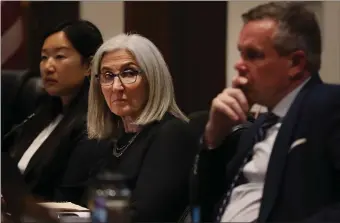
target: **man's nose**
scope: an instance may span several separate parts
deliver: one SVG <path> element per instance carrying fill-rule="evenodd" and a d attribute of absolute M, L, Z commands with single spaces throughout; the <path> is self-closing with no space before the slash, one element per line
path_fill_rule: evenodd
<path fill-rule="evenodd" d="M 248 69 L 246 64 L 244 60 L 242 58 L 240 59 L 239 60 L 239 61 L 235 63 L 234 68 L 239 74 L 239 75 L 243 76 L 247 74 L 248 73 Z"/>
<path fill-rule="evenodd" d="M 245 67 L 244 60 L 241 58 L 235 63 L 234 68 L 235 69 L 238 71 L 243 70 L 241 69 L 245 69 Z"/>

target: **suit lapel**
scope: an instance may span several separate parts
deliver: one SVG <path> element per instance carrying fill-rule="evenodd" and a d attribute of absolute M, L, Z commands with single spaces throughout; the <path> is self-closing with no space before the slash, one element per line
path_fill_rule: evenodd
<path fill-rule="evenodd" d="M 313 86 L 317 84 L 322 83 L 319 77 L 315 75 L 315 77 L 312 77 L 308 83 L 304 86 L 297 96 L 284 119 L 274 144 L 268 165 L 267 170 L 263 192 L 262 200 L 260 210 L 258 222 L 266 222 L 273 207 L 278 194 L 284 172 L 284 168 L 289 149 L 294 135 L 294 128 L 298 123 L 299 111 L 303 102 L 303 100 L 309 91 Z"/>
<path fill-rule="evenodd" d="M 63 123 L 63 119 L 58 125 L 51 133 L 38 149 L 29 162 L 24 172 L 25 177 L 34 167 L 35 167 L 39 164 L 44 163 L 48 160 L 54 151 L 56 147 L 58 147 L 60 139 L 60 137 L 61 131 L 60 133 L 61 128 L 60 128 Z"/>
<path fill-rule="evenodd" d="M 56 151 L 60 146 L 61 142 L 62 144 L 64 140 L 64 136 L 69 134 L 69 132 L 72 128 L 73 123 L 75 120 L 74 118 L 72 121 L 72 117 L 68 116 L 69 117 L 65 116 L 60 122 L 57 126 L 51 133 L 39 148 L 35 154 L 33 156 L 28 164 L 27 168 L 25 170 L 24 174 L 25 176 L 29 174 L 31 170 L 40 165 L 43 166 L 51 160 L 58 151 Z"/>
<path fill-rule="evenodd" d="M 50 118 L 40 111 L 39 113 L 28 122 L 26 124 L 23 128 L 22 133 L 23 131 L 23 134 L 19 134 L 18 139 L 18 143 L 12 149 L 11 147 L 10 153 L 14 160 L 18 163 L 28 148 L 34 140 L 40 133 L 42 128 L 43 129 L 48 125 Z"/>

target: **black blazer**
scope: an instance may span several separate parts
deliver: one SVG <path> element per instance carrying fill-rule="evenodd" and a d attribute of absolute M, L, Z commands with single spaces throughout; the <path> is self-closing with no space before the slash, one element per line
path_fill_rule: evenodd
<path fill-rule="evenodd" d="M 188 126 L 188 124 L 168 114 L 161 120 L 145 126 L 135 140 L 120 158 L 112 156 L 113 142 L 98 142 L 96 146 L 92 151 L 86 154 L 79 152 L 74 158 L 70 167 L 71 171 L 67 171 L 68 175 L 64 179 L 65 186 L 61 194 L 67 194 L 82 190 L 81 185 L 87 186 L 84 182 L 88 176 L 92 176 L 97 172 L 100 165 L 104 169 L 108 169 L 121 172 L 128 178 L 127 183 L 132 192 L 131 204 L 132 216 L 133 221 L 140 222 L 172 222 L 178 220 L 188 203 L 189 191 L 189 176 L 193 161 L 194 155 L 197 149 L 194 145 L 194 141 Z M 100 152 L 106 152 L 101 161 L 93 162 L 92 154 Z M 123 134 L 117 141 L 124 140 L 128 141 L 129 135 Z M 81 202 L 79 197 L 72 200 L 77 203 Z M 88 162 L 92 162 L 92 164 L 80 167 L 82 165 Z"/>
<path fill-rule="evenodd" d="M 314 75 L 302 89 L 294 101 L 283 121 L 275 142 L 269 161 L 263 193 L 258 222 L 278 221 L 282 222 L 295 221 L 336 222 L 340 221 L 340 99 L 340 86 L 323 84 L 318 75 Z M 260 125 L 257 119 L 252 127 L 243 133 L 235 153 L 230 155 L 231 159 L 224 163 L 226 176 L 220 175 L 220 181 L 227 190 L 233 177 L 241 165 L 247 151 L 252 148 L 252 138 Z M 215 184 L 205 185 L 206 191 L 214 190 Z M 300 144 L 292 148 L 295 142 L 300 139 Z M 209 220 L 213 220 L 213 214 L 210 214 Z"/>
<path fill-rule="evenodd" d="M 37 198 L 45 200 L 54 200 L 55 189 L 59 186 L 62 175 L 64 174 L 67 162 L 73 150 L 78 146 L 81 141 L 86 140 L 86 125 L 87 101 L 88 83 L 86 82 L 80 92 L 71 103 L 68 108 L 63 114 L 64 116 L 62 120 L 35 153 L 29 162 L 26 169 L 23 174 L 28 187 Z M 37 110 L 34 117 L 29 120 L 19 131 L 14 144 L 9 150 L 10 155 L 18 162 L 33 141 L 38 135 L 56 116 L 62 112 L 60 98 L 48 97 L 46 101 Z"/>

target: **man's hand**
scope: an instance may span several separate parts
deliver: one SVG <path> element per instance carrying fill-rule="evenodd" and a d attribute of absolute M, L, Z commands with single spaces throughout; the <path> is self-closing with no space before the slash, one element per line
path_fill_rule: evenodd
<path fill-rule="evenodd" d="M 238 76 L 233 79 L 233 84 L 231 88 L 227 88 L 215 98 L 213 99 L 211 107 L 209 114 L 209 119 L 206 126 L 205 131 L 204 137 L 206 144 L 209 148 L 216 148 L 230 132 L 233 126 L 247 121 L 247 113 L 249 110 L 249 105 L 246 97 L 242 90 L 241 91 L 242 86 L 246 85 L 248 81 L 245 77 Z"/>

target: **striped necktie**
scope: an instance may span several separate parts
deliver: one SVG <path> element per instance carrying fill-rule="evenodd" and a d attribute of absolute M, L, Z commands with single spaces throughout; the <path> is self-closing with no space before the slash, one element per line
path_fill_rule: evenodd
<path fill-rule="evenodd" d="M 246 164 L 247 163 L 251 160 L 253 153 L 253 147 L 251 147 L 244 159 L 237 173 L 234 178 L 228 191 L 224 194 L 223 199 L 218 210 L 218 213 L 216 217 L 216 221 L 214 222 L 220 222 L 225 210 L 226 206 L 227 206 L 232 192 L 235 187 L 239 185 L 244 184 L 246 180 L 243 175 L 243 169 Z M 263 118 L 264 120 L 260 127 L 257 131 L 255 136 L 254 137 L 254 145 L 259 142 L 263 141 L 265 139 L 266 133 L 267 130 L 278 122 L 279 118 L 278 116 L 271 112 L 267 112 L 269 113 L 265 113 L 258 117 L 258 119 Z"/>

